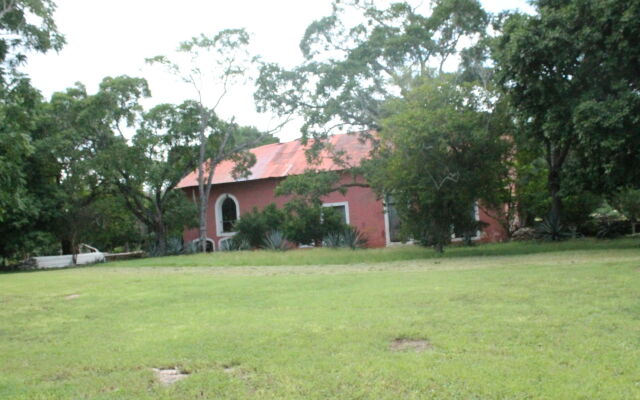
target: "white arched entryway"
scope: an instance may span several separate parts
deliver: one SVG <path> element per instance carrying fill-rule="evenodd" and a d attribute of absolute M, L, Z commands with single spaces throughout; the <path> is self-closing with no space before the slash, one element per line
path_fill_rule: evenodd
<path fill-rule="evenodd" d="M 235 232 L 233 229 L 234 224 L 240 217 L 240 207 L 237 198 L 231 194 L 225 193 L 218 197 L 215 203 L 215 214 L 216 232 L 218 237 L 234 236 Z"/>
<path fill-rule="evenodd" d="M 210 238 L 206 238 L 207 245 L 206 250 L 207 252 L 211 252 L 216 251 L 216 247 L 215 242 L 214 240 Z M 195 239 L 191 242 L 194 249 L 197 253 L 198 252 L 200 251 L 200 247 L 199 242 L 200 244 L 200 239 Z"/>

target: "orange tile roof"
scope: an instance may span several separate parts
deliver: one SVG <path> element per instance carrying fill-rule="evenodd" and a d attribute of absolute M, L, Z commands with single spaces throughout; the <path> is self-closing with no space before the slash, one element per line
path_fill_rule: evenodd
<path fill-rule="evenodd" d="M 288 142 L 265 145 L 250 150 L 256 157 L 256 163 L 250 170 L 251 172 L 247 179 L 243 178 L 236 180 L 232 177 L 234 163 L 230 161 L 225 161 L 219 164 L 214 172 L 213 183 L 216 184 L 272 178 L 279 178 L 303 173 L 310 168 L 327 171 L 345 169 L 331 159 L 326 151 L 322 151 L 319 164 L 311 164 L 307 162 L 305 151 L 310 145 L 303 146 L 299 140 Z M 367 158 L 371 150 L 371 141 L 360 142 L 358 134 L 340 134 L 329 137 L 329 142 L 337 150 L 344 151 L 350 165 L 358 165 L 362 159 Z M 184 177 L 176 187 L 180 188 L 198 186 L 197 179 L 198 174 L 196 170 Z"/>

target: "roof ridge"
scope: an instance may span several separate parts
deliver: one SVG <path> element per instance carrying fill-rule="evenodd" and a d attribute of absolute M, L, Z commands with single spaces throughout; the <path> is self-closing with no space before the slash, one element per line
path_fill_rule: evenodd
<path fill-rule="evenodd" d="M 271 143 L 249 149 L 256 157 L 256 163 L 250 170 L 250 176 L 241 182 L 269 178 L 279 178 L 304 173 L 305 169 L 310 167 L 305 152 L 310 143 L 302 145 L 301 138 L 287 142 Z M 353 161 L 358 162 L 369 155 L 370 146 L 363 143 L 356 145 L 359 140 L 357 131 L 332 135 L 328 137 L 333 144 L 347 151 Z M 233 162 L 227 160 L 218 164 L 213 178 L 215 184 L 236 182 L 232 174 Z M 197 186 L 197 174 L 195 170 L 179 181 L 178 188 Z M 340 170 L 339 166 L 330 158 L 324 158 L 316 167 L 321 170 Z"/>
<path fill-rule="evenodd" d="M 286 142 L 282 142 L 270 143 L 251 148 L 250 150 L 258 149 L 263 147 L 279 145 L 290 144 L 295 142 L 299 142 L 303 139 L 302 138 L 301 136 L 300 138 L 292 140 Z M 333 134 L 329 135 L 328 138 L 331 138 L 344 135 L 354 135 L 362 133 L 359 131 L 355 131 L 353 132 L 349 132 Z M 312 139 L 308 139 L 310 143 L 316 139 L 310 138 Z"/>

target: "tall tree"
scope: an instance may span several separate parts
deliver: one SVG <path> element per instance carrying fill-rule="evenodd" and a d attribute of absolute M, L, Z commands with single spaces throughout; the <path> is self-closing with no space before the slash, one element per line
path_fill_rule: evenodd
<path fill-rule="evenodd" d="M 484 34 L 488 18 L 477 0 L 439 0 L 430 2 L 430 7 L 425 5 L 415 7 L 406 2 L 394 3 L 384 9 L 378 8 L 374 1 L 333 1 L 333 14 L 313 22 L 307 29 L 300 45 L 305 61 L 293 70 L 287 70 L 277 64 L 262 64 L 256 95 L 260 107 L 284 114 L 297 111 L 304 119 L 303 138 L 323 138 L 333 131 L 345 129 L 365 133 L 380 127 L 381 107 L 388 99 L 405 97 L 414 86 L 417 79 L 442 72 L 447 61 L 455 56 L 466 44 L 475 42 L 477 36 Z M 318 151 L 324 143 L 316 140 L 312 149 Z"/>
<path fill-rule="evenodd" d="M 542 147 L 548 170 L 548 188 L 551 198 L 550 216 L 557 220 L 562 212 L 561 193 L 563 178 L 567 173 L 566 166 L 571 154 L 582 161 L 581 167 L 571 173 L 578 172 L 586 186 L 598 191 L 612 193 L 614 188 L 626 183 L 635 184 L 640 181 L 640 118 L 639 78 L 637 72 L 640 68 L 640 46 L 636 45 L 640 27 L 640 5 L 634 0 L 606 0 L 597 2 L 580 0 L 540 0 L 532 2 L 538 13 L 533 15 L 512 14 L 506 18 L 495 44 L 493 55 L 496 61 L 498 80 L 510 97 L 522 133 Z"/>
<path fill-rule="evenodd" d="M 185 226 L 192 226 L 195 220 L 193 205 L 181 192 L 174 190 L 182 178 L 196 166 L 196 160 L 193 156 L 197 143 L 197 135 L 199 122 L 199 112 L 198 105 L 192 102 L 186 102 L 178 106 L 164 104 L 158 105 L 142 115 L 140 125 L 132 139 L 130 144 L 123 138 L 114 143 L 106 153 L 110 159 L 104 169 L 110 173 L 109 180 L 115 184 L 129 211 L 153 233 L 157 254 L 165 254 L 167 250 L 167 240 L 170 233 L 181 232 Z"/>
<path fill-rule="evenodd" d="M 46 108 L 46 117 L 42 120 L 43 131 L 48 132 L 37 141 L 38 156 L 49 160 L 49 165 L 55 173 L 55 190 L 49 195 L 56 198 L 58 203 L 57 224 L 58 228 L 55 232 L 62 242 L 62 249 L 65 254 L 77 254 L 78 244 L 92 215 L 91 206 L 99 197 L 107 194 L 110 189 L 104 166 L 114 161 L 105 153 L 117 139 L 117 132 L 121 132 L 124 126 L 132 126 L 136 115 L 141 110 L 138 102 L 140 98 L 149 94 L 146 82 L 142 79 L 123 76 L 115 78 L 105 78 L 100 85 L 98 92 L 90 96 L 81 84 L 64 92 L 55 93 Z"/>
<path fill-rule="evenodd" d="M 380 144 L 374 157 L 368 166 L 367 178 L 380 195 L 391 195 L 401 220 L 404 236 L 413 238 L 426 245 L 433 245 L 439 253 L 450 242 L 454 226 L 466 233 L 477 231 L 479 227 L 473 215 L 474 202 L 478 201 L 495 208 L 500 207 L 508 187 L 505 181 L 507 176 L 505 159 L 507 144 L 501 137 L 504 132 L 501 118 L 495 118 L 493 96 L 476 85 L 457 81 L 457 76 L 442 76 L 427 80 L 407 94 L 406 100 L 396 100 L 389 103 L 386 109 L 388 117 L 382 120 L 382 129 L 380 133 Z"/>
<path fill-rule="evenodd" d="M 186 67 L 163 56 L 158 56 L 148 59 L 148 63 L 156 63 L 164 66 L 173 74 L 179 77 L 194 89 L 196 96 L 192 103 L 196 106 L 199 121 L 197 129 L 198 153 L 198 191 L 199 239 L 202 252 L 206 251 L 208 202 L 213 184 L 213 176 L 220 161 L 231 160 L 237 163 L 235 171 L 239 175 L 246 174 L 249 168 L 255 161 L 252 154 L 246 151 L 251 148 L 274 140 L 272 134 L 280 128 L 287 120 L 272 131 L 262 132 L 242 128 L 232 120 L 224 121 L 218 115 L 218 110 L 233 85 L 247 79 L 251 66 L 257 59 L 248 53 L 249 35 L 244 29 L 227 29 L 210 37 L 203 35 L 181 43 L 177 52 L 189 55 L 192 61 Z"/>
<path fill-rule="evenodd" d="M 0 0 L 0 238 L 0 257 L 11 257 L 24 255 L 30 246 L 26 243 L 42 242 L 46 234 L 36 233 L 34 229 L 27 234 L 17 235 L 9 233 L 16 229 L 23 229 L 34 223 L 39 212 L 39 197 L 35 196 L 30 183 L 30 158 L 35 152 L 32 137 L 37 128 L 42 101 L 40 94 L 30 84 L 28 78 L 19 72 L 19 67 L 26 62 L 26 51 L 46 52 L 51 49 L 59 50 L 64 43 L 64 38 L 58 31 L 53 18 L 55 4 L 49 0 Z M 37 237 L 39 240 L 32 240 L 28 237 Z"/>
<path fill-rule="evenodd" d="M 36 51 L 44 53 L 51 49 L 60 50 L 65 42 L 64 36 L 58 32 L 53 16 L 56 6 L 52 0 L 0 0 L 0 64 L 0 81 L 4 85 L 7 73 L 11 75 L 17 74 L 17 68 L 26 61 L 26 51 Z"/>
<path fill-rule="evenodd" d="M 43 100 L 39 92 L 31 86 L 27 79 L 22 79 L 9 86 L 3 87 L 0 99 L 0 257 L 13 260 L 23 258 L 38 248 L 47 249 L 53 240 L 47 229 L 52 214 L 51 209 L 55 210 L 55 204 L 51 204 L 47 189 L 55 180 L 57 173 L 57 166 L 50 164 L 47 158 L 38 154 L 38 140 L 47 133 L 41 129 L 41 121 L 45 114 Z"/>

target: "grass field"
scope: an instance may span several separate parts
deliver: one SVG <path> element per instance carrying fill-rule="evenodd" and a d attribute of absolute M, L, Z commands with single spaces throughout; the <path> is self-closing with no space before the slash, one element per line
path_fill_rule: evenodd
<path fill-rule="evenodd" d="M 622 240 L 610 242 L 581 241 L 550 245 L 513 244 L 454 249 L 442 257 L 434 257 L 432 251 L 414 248 L 358 251 L 313 250 L 282 253 L 251 252 L 141 260 L 65 270 L 0 275 L 0 399 L 173 399 L 224 398 L 295 399 L 360 398 L 383 399 L 640 399 L 640 248 L 637 241 Z M 157 383 L 152 368 L 175 367 L 190 375 L 170 387 Z M 420 349 L 394 349 L 395 339 L 422 340 Z"/>
<path fill-rule="evenodd" d="M 603 240 L 585 239 L 562 242 L 518 242 L 486 244 L 475 246 L 452 246 L 447 248 L 444 254 L 438 254 L 433 249 L 417 246 L 402 246 L 389 248 L 360 250 L 316 248 L 283 252 L 279 251 L 244 251 L 186 255 L 157 258 L 149 258 L 110 263 L 109 266 L 139 267 L 144 266 L 166 267 L 219 266 L 272 266 L 295 265 L 317 265 L 371 263 L 387 262 L 422 259 L 522 255 L 563 251 L 592 250 L 599 249 L 603 250 L 636 249 L 640 248 L 640 237 L 633 239 Z"/>

